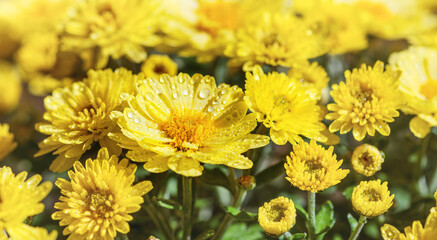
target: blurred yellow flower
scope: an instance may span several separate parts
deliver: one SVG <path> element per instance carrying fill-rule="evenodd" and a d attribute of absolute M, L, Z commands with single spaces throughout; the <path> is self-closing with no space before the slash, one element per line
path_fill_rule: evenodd
<path fill-rule="evenodd" d="M 258 121 L 263 123 L 268 128 L 270 128 L 270 136 L 275 143 L 282 145 L 288 141 L 294 144 L 301 139 L 300 135 L 320 141 L 325 141 L 328 139 L 320 133 L 326 127 L 319 120 L 320 108 L 317 104 L 315 99 L 311 97 L 312 88 L 306 88 L 297 80 L 289 77 L 283 73 L 274 72 L 265 74 L 260 66 L 253 67 L 253 72 L 246 72 L 246 91 L 244 99 L 250 110 L 255 114 Z"/>
<path fill-rule="evenodd" d="M 49 233 L 46 228 L 40 227 L 33 227 L 25 224 L 21 224 L 21 226 L 14 228 L 10 228 L 8 232 L 8 233 L 11 237 L 12 238 L 7 238 L 4 240 L 12 240 L 10 239 L 17 240 L 56 240 L 58 235 L 57 231 L 54 230 Z M 0 240 L 1 238 L 3 240 L 2 236 L 0 236 Z"/>
<path fill-rule="evenodd" d="M 277 12 L 273 14 L 268 12 L 261 15 L 245 27 L 237 31 L 235 43 L 228 46 L 225 50 L 225 55 L 230 58 L 229 63 L 230 66 L 239 66 L 243 65 L 243 70 L 250 71 L 253 66 L 257 64 L 261 65 L 266 64 L 273 66 L 285 66 L 289 67 L 304 64 L 307 59 L 313 58 L 324 54 L 327 50 L 321 35 L 312 31 L 309 25 L 303 20 L 291 14 Z"/>
<path fill-rule="evenodd" d="M 353 152 L 351 160 L 353 168 L 359 173 L 367 176 L 371 176 L 381 169 L 381 166 L 384 161 L 384 158 L 380 150 L 376 147 L 372 145 L 367 144 L 363 144 L 355 148 Z"/>
<path fill-rule="evenodd" d="M 36 215 L 44 211 L 44 206 L 41 202 L 48 194 L 52 188 L 51 182 L 44 182 L 38 186 L 42 179 L 41 175 L 37 174 L 26 180 L 27 172 L 22 172 L 16 175 L 12 172 L 11 168 L 5 166 L 0 169 L 0 231 L 2 235 L 6 232 L 10 237 L 10 239 L 43 239 L 35 237 L 38 236 L 44 235 L 44 230 L 29 226 L 23 223 L 28 217 Z M 52 240 L 56 232 L 50 234 Z"/>
<path fill-rule="evenodd" d="M 437 50 L 435 49 L 423 47 L 411 47 L 404 51 L 392 54 L 389 59 L 389 63 L 393 68 L 401 71 L 400 82 L 400 88 L 404 95 L 408 104 L 402 109 L 404 113 L 417 115 L 410 121 L 410 129 L 416 137 L 423 138 L 430 132 L 431 128 L 437 126 Z"/>
<path fill-rule="evenodd" d="M 137 63 L 145 60 L 147 55 L 144 47 L 151 47 L 156 46 L 159 42 L 159 38 L 156 34 L 159 17 L 161 10 L 156 0 L 120 0 L 116 1 L 108 0 L 91 0 L 80 2 L 71 16 L 65 23 L 62 41 L 62 50 L 81 52 L 93 49 L 97 51 L 97 57 L 94 68 L 102 68 L 106 66 L 109 57 L 116 59 L 126 56 L 129 60 Z"/>
<path fill-rule="evenodd" d="M 73 83 L 70 87 L 56 89 L 51 96 L 46 97 L 44 100 L 46 111 L 43 117 L 45 121 L 40 123 L 36 124 L 36 129 L 40 132 L 50 136 L 43 140 L 39 145 L 40 151 L 34 155 L 39 156 L 55 150 L 54 154 L 59 155 L 50 166 L 50 170 L 57 172 L 62 172 L 68 170 L 76 160 L 79 160 L 83 153 L 91 148 L 92 142 L 99 142 L 101 147 L 107 147 L 111 154 L 119 155 L 122 149 L 113 141 L 108 137 L 108 132 L 117 130 L 117 124 L 110 119 L 109 115 L 119 105 L 121 93 L 125 92 L 129 93 L 133 91 L 136 79 L 142 78 L 142 75 L 134 75 L 126 69 L 121 68 L 114 71 L 110 69 L 93 71 L 92 69 L 88 73 L 88 78 L 83 81 Z"/>
<path fill-rule="evenodd" d="M 118 158 L 112 154 L 111 158 L 106 148 L 102 148 L 98 153 L 99 157 L 93 160 L 91 159 L 86 160 L 85 168 L 79 161 L 74 163 L 74 171 L 69 171 L 70 181 L 60 178 L 56 181 L 56 185 L 61 189 L 61 193 L 60 202 L 55 203 L 55 208 L 59 210 L 51 215 L 54 220 L 60 220 L 60 226 L 67 226 L 62 233 L 65 235 L 70 235 L 68 239 L 114 239 L 118 232 L 126 234 L 130 231 L 128 222 L 134 218 L 129 214 L 136 212 L 141 209 L 141 205 L 144 201 L 142 196 L 147 193 L 152 189 L 152 183 L 149 181 L 143 181 L 133 185 L 135 178 L 136 164 L 128 164 L 128 159 L 124 159 L 119 162 Z"/>
<path fill-rule="evenodd" d="M 327 87 L 329 82 L 329 78 L 324 68 L 316 62 L 309 63 L 308 61 L 303 64 L 298 66 L 293 67 L 288 71 L 287 75 L 291 78 L 301 82 L 301 85 L 305 88 L 311 93 L 311 97 L 317 100 L 320 100 L 322 90 Z"/>
<path fill-rule="evenodd" d="M 140 70 L 144 73 L 145 77 L 158 78 L 162 74 L 167 74 L 171 76 L 173 76 L 177 74 L 177 65 L 171 58 L 166 55 L 150 55 L 142 65 Z"/>
<path fill-rule="evenodd" d="M 8 113 L 16 108 L 19 102 L 21 95 L 22 89 L 20 76 L 18 72 L 14 66 L 10 63 L 0 60 L 0 85 L 2 89 L 0 96 L 0 116 Z"/>
<path fill-rule="evenodd" d="M 352 51 L 356 51 L 364 49 L 367 47 L 366 30 L 363 22 L 357 13 L 357 9 L 350 5 L 339 3 L 333 1 L 319 0 L 298 0 L 293 3 L 294 10 L 301 15 L 310 25 L 311 30 L 318 33 L 323 36 L 324 41 L 330 54 L 343 54 Z"/>
<path fill-rule="evenodd" d="M 431 212 L 426 219 L 424 228 L 420 222 L 421 221 L 414 221 L 412 225 L 405 228 L 404 233 L 400 233 L 398 229 L 389 224 L 384 224 L 381 228 L 381 234 L 384 240 L 434 240 L 437 235 L 437 212 Z"/>
<path fill-rule="evenodd" d="M 399 84 L 398 80 L 400 72 L 387 68 L 384 72 L 384 64 L 378 60 L 373 67 L 363 64 L 360 69 L 354 69 L 351 73 L 348 69 L 345 73 L 346 83 L 341 81 L 339 85 L 335 84 L 332 87 L 331 95 L 336 103 L 326 105 L 328 109 L 333 112 L 326 114 L 326 119 L 333 120 L 328 129 L 332 132 L 340 131 L 341 134 L 345 134 L 352 129 L 353 135 L 356 140 L 361 141 L 367 134 L 374 136 L 375 130 L 385 136 L 390 134 L 389 122 L 393 122 L 395 117 L 399 116 L 398 109 L 403 105 L 403 98 L 398 88 Z"/>
<path fill-rule="evenodd" d="M 243 91 L 236 86 L 222 84 L 217 87 L 213 77 L 196 74 L 191 77 L 187 74 L 182 73 L 173 77 L 164 74 L 158 79 L 150 78 L 137 84 L 137 95 L 129 95 L 127 99 L 130 106 L 122 112 L 113 112 L 113 116 L 118 118 L 118 123 L 124 135 L 114 133 L 113 138 L 119 142 L 121 146 L 130 150 L 126 156 L 136 162 L 145 162 L 144 168 L 150 172 L 163 172 L 170 169 L 179 174 L 192 177 L 201 175 L 204 167 L 199 163 L 218 164 L 223 164 L 233 168 L 244 169 L 251 168 L 253 163 L 246 157 L 240 154 L 250 149 L 261 147 L 269 143 L 269 137 L 249 133 L 258 125 L 254 114 L 246 115 L 247 107 L 243 100 Z"/>
<path fill-rule="evenodd" d="M 271 235 L 278 236 L 288 231 L 292 227 L 294 226 L 296 219 L 296 210 L 294 204 L 292 200 L 282 196 L 274 199 L 268 202 L 265 202 L 264 205 L 259 208 L 258 213 L 258 221 L 260 225 L 267 233 Z"/>
<path fill-rule="evenodd" d="M 328 150 L 317 144 L 313 139 L 309 144 L 302 141 L 297 145 L 293 145 L 293 150 L 287 158 L 287 163 L 284 165 L 286 170 L 286 179 L 293 185 L 304 191 L 309 191 L 315 193 L 326 189 L 339 183 L 350 171 L 346 169 L 340 169 L 343 160 L 337 161 L 336 156 L 333 152 L 334 149 L 332 145 Z"/>
<path fill-rule="evenodd" d="M 378 180 L 368 181 L 361 181 L 360 184 L 353 189 L 352 197 L 351 199 L 354 210 L 360 214 L 366 217 L 375 217 L 387 212 L 393 203 L 394 195 L 390 195 L 390 191 L 389 191 L 387 186 L 387 182 L 382 183 L 379 179 Z"/>
<path fill-rule="evenodd" d="M 18 143 L 14 142 L 14 136 L 13 134 L 9 132 L 9 125 L 5 123 L 6 124 L 0 124 L 0 147 L 1 145 L 0 152 L 0 161 L 10 153 L 16 148 L 17 144 Z"/>

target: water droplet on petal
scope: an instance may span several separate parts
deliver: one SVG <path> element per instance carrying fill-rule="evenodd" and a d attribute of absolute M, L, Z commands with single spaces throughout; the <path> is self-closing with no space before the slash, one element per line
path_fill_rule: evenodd
<path fill-rule="evenodd" d="M 136 123 L 140 123 L 140 119 L 136 117 L 135 117 L 133 121 Z"/>
<path fill-rule="evenodd" d="M 200 89 L 199 96 L 202 100 L 203 99 L 208 97 L 210 93 L 209 89 L 202 89 L 201 91 Z"/>
<path fill-rule="evenodd" d="M 176 92 L 175 91 L 172 95 L 172 96 L 174 99 L 178 98 L 178 93 Z"/>
<path fill-rule="evenodd" d="M 153 99 L 153 94 L 149 92 L 147 92 L 146 95 L 145 94 L 147 100 L 152 101 Z"/>
<path fill-rule="evenodd" d="M 210 106 L 209 106 L 207 110 L 208 112 L 212 112 L 214 109 L 214 107 Z"/>
<path fill-rule="evenodd" d="M 182 92 L 182 94 L 186 96 L 187 94 L 188 96 L 189 90 L 187 89 L 183 89 Z"/>
<path fill-rule="evenodd" d="M 134 112 L 128 112 L 127 114 L 128 118 L 132 118 L 134 114 L 132 113 Z"/>

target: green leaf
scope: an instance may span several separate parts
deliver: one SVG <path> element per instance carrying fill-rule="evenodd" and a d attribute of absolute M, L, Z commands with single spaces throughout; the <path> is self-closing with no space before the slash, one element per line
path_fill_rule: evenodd
<path fill-rule="evenodd" d="M 216 185 L 221 186 L 226 188 L 232 192 L 232 189 L 228 178 L 223 172 L 223 171 L 218 168 L 209 169 L 205 168 L 201 176 L 197 177 L 197 181 L 198 180 L 204 183 L 212 185 Z"/>
<path fill-rule="evenodd" d="M 172 210 L 182 210 L 182 206 L 177 202 L 172 200 L 164 199 L 153 197 L 152 200 L 155 205 Z"/>
<path fill-rule="evenodd" d="M 348 213 L 347 216 L 348 221 L 350 225 L 351 231 L 352 232 L 354 231 L 358 223 L 358 221 L 354 218 L 352 214 Z"/>
<path fill-rule="evenodd" d="M 270 182 L 282 174 L 285 170 L 283 161 L 280 162 L 262 171 L 255 175 L 256 185 L 259 186 L 260 186 L 266 183 Z"/>
<path fill-rule="evenodd" d="M 208 230 L 202 233 L 193 240 L 206 240 L 210 238 L 214 235 L 215 231 L 211 229 L 209 230 Z"/>
<path fill-rule="evenodd" d="M 222 240 L 232 240 L 239 239 L 250 240 L 254 240 L 263 239 L 262 228 L 258 225 L 260 224 L 255 224 L 249 227 L 247 227 L 246 223 L 235 223 L 230 226 L 227 230 L 223 236 Z"/>
<path fill-rule="evenodd" d="M 350 186 L 344 190 L 343 193 L 343 194 L 347 200 L 351 200 L 352 195 L 354 186 Z"/>
<path fill-rule="evenodd" d="M 318 239 L 321 240 L 326 233 L 327 232 L 333 227 L 335 223 L 334 214 L 334 209 L 333 205 L 331 201 L 326 201 L 321 207 L 319 211 L 317 212 L 316 217 L 316 234 Z"/>
<path fill-rule="evenodd" d="M 236 219 L 242 221 L 248 221 L 255 220 L 257 216 L 257 214 L 244 211 L 245 210 L 240 210 L 236 208 L 229 206 L 225 206 L 227 207 L 223 207 L 223 208 L 225 211 Z"/>
<path fill-rule="evenodd" d="M 307 236 L 307 234 L 305 233 L 296 233 L 292 235 L 292 239 L 294 240 L 295 238 L 296 240 L 306 238 Z"/>
<path fill-rule="evenodd" d="M 301 205 L 296 202 L 294 202 L 294 205 L 296 209 L 297 214 L 303 218 L 304 218 L 305 221 L 308 221 L 309 217 L 307 212 Z"/>

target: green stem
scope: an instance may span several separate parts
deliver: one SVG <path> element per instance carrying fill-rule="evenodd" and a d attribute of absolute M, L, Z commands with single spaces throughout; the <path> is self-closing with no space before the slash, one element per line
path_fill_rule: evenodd
<path fill-rule="evenodd" d="M 143 207 L 151 218 L 155 225 L 158 229 L 165 237 L 165 239 L 174 240 L 175 240 L 172 231 L 164 217 L 162 216 L 161 212 L 156 209 L 152 201 L 148 195 L 145 195 L 144 199 L 146 204 Z"/>
<path fill-rule="evenodd" d="M 183 176 L 182 178 L 182 182 L 183 194 L 182 192 L 183 202 L 182 206 L 183 208 L 183 240 L 190 240 L 191 238 L 192 222 L 191 223 L 192 209 L 192 178 Z"/>
<path fill-rule="evenodd" d="M 422 192 L 419 184 L 419 179 L 422 175 L 423 166 L 422 168 L 423 160 L 424 156 L 426 156 L 430 140 L 432 134 L 430 132 L 423 140 L 421 146 L 421 147 L 416 164 L 414 176 L 414 180 L 416 184 L 413 184 L 414 188 L 415 186 L 414 192 L 416 193 L 420 193 Z"/>
<path fill-rule="evenodd" d="M 365 224 L 367 223 L 367 218 L 364 216 L 362 215 L 361 214 L 357 225 L 354 230 L 351 234 L 349 238 L 349 240 L 356 240 Z"/>
<path fill-rule="evenodd" d="M 315 197 L 316 199 L 316 194 L 312 192 L 308 192 L 308 215 L 309 213 L 308 225 L 309 239 L 311 240 L 315 240 L 316 238 L 316 220 L 315 216 L 316 202 Z"/>
<path fill-rule="evenodd" d="M 222 236 L 230 224 L 232 219 L 232 217 L 230 214 L 226 214 L 225 216 L 220 223 L 215 233 L 211 239 L 212 240 L 221 239 Z M 240 207 L 243 201 L 246 194 L 246 190 L 242 189 L 243 188 L 238 188 L 236 195 L 233 202 L 232 207 L 240 209 Z"/>
<path fill-rule="evenodd" d="M 129 240 L 128 236 L 126 235 L 128 234 L 121 234 L 121 235 L 120 239 L 123 240 Z"/>

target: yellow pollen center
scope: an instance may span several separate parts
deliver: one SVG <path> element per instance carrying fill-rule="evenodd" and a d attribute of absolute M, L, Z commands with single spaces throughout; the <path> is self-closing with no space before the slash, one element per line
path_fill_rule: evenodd
<path fill-rule="evenodd" d="M 91 211 L 99 217 L 104 217 L 109 216 L 109 214 L 113 211 L 112 206 L 111 198 L 108 194 L 98 192 L 100 193 L 92 193 L 88 198 L 88 205 Z"/>
<path fill-rule="evenodd" d="M 421 85 L 419 90 L 422 95 L 423 95 L 428 99 L 432 99 L 437 96 L 437 80 L 432 79 L 428 79 L 426 83 L 422 85 Z"/>
<path fill-rule="evenodd" d="M 373 202 L 381 201 L 381 197 L 379 193 L 376 190 L 372 189 L 367 189 L 366 191 L 365 189 L 361 195 L 365 200 Z"/>
<path fill-rule="evenodd" d="M 285 211 L 286 207 L 281 205 L 275 205 L 271 207 L 267 214 L 267 218 L 271 221 L 276 222 L 280 222 L 285 216 Z"/>
<path fill-rule="evenodd" d="M 167 136 L 173 140 L 172 145 L 179 150 L 185 151 L 190 150 L 196 150 L 203 145 L 204 141 L 211 137 L 215 130 L 213 122 L 205 118 L 203 114 L 187 114 L 183 115 L 173 114 L 166 122 L 161 125 L 161 129 Z"/>
<path fill-rule="evenodd" d="M 308 174 L 319 176 L 324 168 L 322 164 L 315 160 L 311 160 L 313 161 L 308 161 L 305 165 L 305 167 L 304 172 Z"/>
<path fill-rule="evenodd" d="M 360 159 L 362 164 L 366 166 L 372 165 L 374 163 L 374 159 L 372 155 L 371 156 L 368 152 L 364 152 L 361 156 Z"/>
<path fill-rule="evenodd" d="M 221 0 L 219 0 L 212 2 L 202 2 L 197 11 L 200 20 L 196 27 L 200 30 L 207 32 L 213 36 L 217 36 L 217 31 L 221 29 L 235 30 L 239 26 L 241 21 L 239 19 L 241 15 L 239 6 L 233 2 L 229 2 Z"/>

